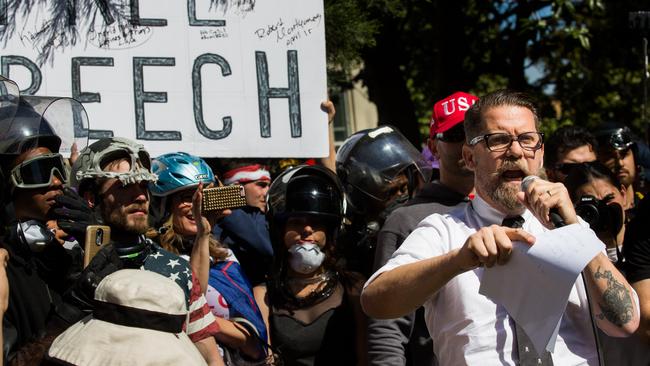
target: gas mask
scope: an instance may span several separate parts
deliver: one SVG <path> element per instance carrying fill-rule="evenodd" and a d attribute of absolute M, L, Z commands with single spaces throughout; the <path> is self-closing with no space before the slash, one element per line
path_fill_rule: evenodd
<path fill-rule="evenodd" d="M 322 264 L 325 258 L 325 255 L 317 244 L 312 242 L 305 242 L 301 243 L 297 243 L 290 247 L 288 251 L 290 253 L 289 262 L 290 267 L 295 271 L 302 274 L 310 274 L 317 270 Z"/>

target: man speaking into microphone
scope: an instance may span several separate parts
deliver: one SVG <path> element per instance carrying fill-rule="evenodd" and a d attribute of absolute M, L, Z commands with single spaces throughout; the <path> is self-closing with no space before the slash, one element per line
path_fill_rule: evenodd
<path fill-rule="evenodd" d="M 579 276 L 570 292 L 568 303 L 562 318 L 553 355 L 543 350 L 538 355 L 527 336 L 501 305 L 480 294 L 479 289 L 485 268 L 508 263 L 514 240 L 535 246 L 535 236 L 561 225 L 579 224 L 589 231 L 588 225 L 578 219 L 566 188 L 561 184 L 530 177 L 540 170 L 543 159 L 543 134 L 538 131 L 539 119 L 535 105 L 529 97 L 523 93 L 501 90 L 482 97 L 465 115 L 466 144 L 463 148 L 463 157 L 467 166 L 474 171 L 476 198 L 445 215 L 434 214 L 424 219 L 387 263 L 369 279 L 362 293 L 362 305 L 369 316 L 380 318 L 399 317 L 424 304 L 427 326 L 433 340 L 434 350 L 440 365 L 572 365 L 599 365 L 597 340 L 592 322 L 608 335 L 622 337 L 630 335 L 637 329 L 639 321 L 638 299 L 635 292 L 602 252 L 591 260 L 583 271 L 584 282 Z"/>

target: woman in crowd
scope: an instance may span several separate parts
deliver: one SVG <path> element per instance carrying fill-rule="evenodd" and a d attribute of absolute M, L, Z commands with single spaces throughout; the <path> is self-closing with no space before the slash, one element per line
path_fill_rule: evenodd
<path fill-rule="evenodd" d="M 152 171 L 158 175 L 158 181 L 149 187 L 154 197 L 154 208 L 160 212 L 158 216 L 162 222 L 157 232 L 153 233 L 163 248 L 181 255 L 190 255 L 191 269 L 198 274 L 203 291 L 221 329 L 216 341 L 232 350 L 223 358 L 228 360 L 228 356 L 241 357 L 250 360 L 265 359 L 266 328 L 258 306 L 255 302 L 251 286 L 243 274 L 234 255 L 211 236 L 211 229 L 219 218 L 229 213 L 228 211 L 206 214 L 202 212 L 202 194 L 203 184 L 212 185 L 215 181 L 215 177 L 211 169 L 201 158 L 180 152 L 162 155 L 152 162 Z"/>
<path fill-rule="evenodd" d="M 606 245 L 608 256 L 613 262 L 622 263 L 622 248 L 625 231 L 625 212 L 623 208 L 625 201 L 625 188 L 614 174 L 604 164 L 597 162 L 590 162 L 577 165 L 571 170 L 565 181 L 566 186 L 576 207 L 577 212 L 592 228 Z"/>
<path fill-rule="evenodd" d="M 279 351 L 285 365 L 357 365 L 366 364 L 366 319 L 361 310 L 359 298 L 364 278 L 359 274 L 347 272 L 339 265 L 335 238 L 342 223 L 344 211 L 344 196 L 339 180 L 329 169 L 316 166 L 297 166 L 286 171 L 274 180 L 270 188 L 268 198 L 270 223 L 275 256 L 271 277 L 267 284 L 266 303 L 269 307 L 269 319 L 272 345 Z"/>
<path fill-rule="evenodd" d="M 608 257 L 617 264 L 618 269 L 624 269 L 623 263 L 629 259 L 622 256 L 624 239 L 627 220 L 624 208 L 626 188 L 606 166 L 599 162 L 589 162 L 577 165 L 571 169 L 565 181 L 566 186 L 576 206 L 576 211 L 591 227 L 606 245 Z M 605 365 L 650 365 L 650 349 L 636 337 L 620 338 L 610 337 L 599 330 L 599 340 Z M 594 215 L 597 211 L 599 215 Z"/>

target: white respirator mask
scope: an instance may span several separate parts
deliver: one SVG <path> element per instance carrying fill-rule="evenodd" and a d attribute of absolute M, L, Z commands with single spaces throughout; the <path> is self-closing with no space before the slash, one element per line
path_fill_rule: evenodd
<path fill-rule="evenodd" d="M 317 270 L 322 264 L 325 258 L 325 255 L 317 244 L 313 242 L 300 242 L 291 246 L 288 251 L 290 253 L 289 262 L 290 267 L 295 271 L 302 274 L 310 274 Z"/>

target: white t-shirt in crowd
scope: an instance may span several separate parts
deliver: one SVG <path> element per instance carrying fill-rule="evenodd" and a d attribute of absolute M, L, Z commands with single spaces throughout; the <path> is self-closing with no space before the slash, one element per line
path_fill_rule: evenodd
<path fill-rule="evenodd" d="M 513 322 L 503 307 L 479 293 L 480 281 L 483 274 L 483 267 L 457 275 L 425 302 L 425 319 L 433 341 L 434 350 L 440 365 L 514 365 L 517 358 Z M 462 247 L 468 237 L 480 228 L 494 224 L 500 225 L 505 216 L 490 206 L 477 195 L 473 201 L 459 206 L 447 215 L 434 214 L 424 219 L 393 255 L 391 259 L 368 280 L 366 286 L 382 273 L 403 265 L 438 256 Z M 554 365 L 598 365 L 598 358 L 595 339 L 582 277 L 580 275 L 571 291 L 566 310 L 563 316 L 553 355 Z M 522 216 L 526 220 L 522 228 L 535 236 L 547 230 L 527 209 Z"/>

